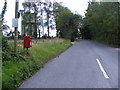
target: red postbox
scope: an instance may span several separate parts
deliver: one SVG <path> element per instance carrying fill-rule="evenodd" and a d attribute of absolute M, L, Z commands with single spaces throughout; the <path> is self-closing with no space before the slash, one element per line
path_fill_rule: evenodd
<path fill-rule="evenodd" d="M 24 48 L 31 48 L 32 46 L 32 36 L 25 36 L 24 39 Z"/>

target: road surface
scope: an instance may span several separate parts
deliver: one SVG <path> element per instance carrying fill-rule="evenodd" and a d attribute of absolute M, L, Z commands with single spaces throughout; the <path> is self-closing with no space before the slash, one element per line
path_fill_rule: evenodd
<path fill-rule="evenodd" d="M 34 75 L 20 86 L 20 88 L 118 88 L 118 50 L 113 48 L 108 47 L 101 44 L 96 43 L 91 41 L 85 40 L 81 40 L 77 42 L 67 50 L 63 53 L 54 59 L 48 62 L 43 69 L 40 70 Z"/>

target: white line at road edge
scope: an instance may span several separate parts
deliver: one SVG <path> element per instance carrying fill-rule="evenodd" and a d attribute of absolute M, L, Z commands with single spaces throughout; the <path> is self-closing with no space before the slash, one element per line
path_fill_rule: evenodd
<path fill-rule="evenodd" d="M 103 74 L 106 79 L 110 79 L 109 78 L 102 65 L 103 64 L 101 64 L 99 59 L 96 59 L 99 66 Z"/>

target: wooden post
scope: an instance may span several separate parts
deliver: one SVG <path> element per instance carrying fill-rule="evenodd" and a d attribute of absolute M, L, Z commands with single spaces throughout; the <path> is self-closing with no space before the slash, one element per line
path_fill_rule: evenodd
<path fill-rule="evenodd" d="M 14 42 L 14 51 L 16 55 L 18 51 L 18 44 L 17 46 L 18 36 L 18 27 L 15 27 L 15 31 Z M 16 0 L 15 5 L 15 18 L 18 18 L 18 10 L 19 0 Z"/>
<path fill-rule="evenodd" d="M 28 48 L 26 48 L 27 50 L 27 55 L 28 53 Z"/>

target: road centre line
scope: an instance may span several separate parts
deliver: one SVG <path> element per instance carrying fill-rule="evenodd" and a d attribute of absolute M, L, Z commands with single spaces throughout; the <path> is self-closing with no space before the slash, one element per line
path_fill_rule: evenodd
<path fill-rule="evenodd" d="M 106 79 L 110 79 L 109 78 L 102 65 L 103 64 L 101 64 L 99 59 L 96 59 L 99 66 L 103 74 Z"/>

